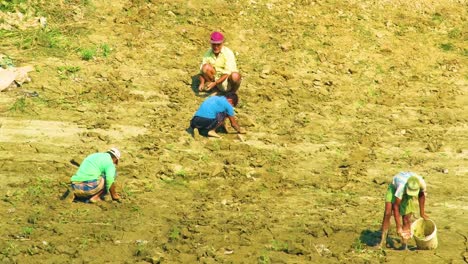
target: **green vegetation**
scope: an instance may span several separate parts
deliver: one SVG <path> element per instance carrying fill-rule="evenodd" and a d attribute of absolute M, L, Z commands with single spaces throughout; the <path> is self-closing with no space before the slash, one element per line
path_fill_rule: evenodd
<path fill-rule="evenodd" d="M 102 56 L 106 58 L 110 55 L 111 49 L 108 44 L 102 44 L 100 47 Z"/>
<path fill-rule="evenodd" d="M 288 252 L 289 246 L 287 242 L 277 241 L 279 240 L 273 240 L 271 243 L 271 247 L 270 245 L 271 250 L 276 251 Z"/>
<path fill-rule="evenodd" d="M 7 12 L 14 12 L 17 10 L 24 12 L 27 8 L 28 0 L 6 0 L 8 1 L 2 0 L 4 1 L 0 1 L 0 11 Z"/>
<path fill-rule="evenodd" d="M 96 54 L 96 50 L 94 48 L 90 48 L 88 49 L 84 49 L 80 51 L 81 58 L 86 61 L 90 61 L 90 60 L 94 59 L 94 58 Z"/>
<path fill-rule="evenodd" d="M 26 99 L 23 97 L 21 97 L 17 99 L 9 109 L 9 111 L 14 112 L 25 112 L 26 110 Z"/>
<path fill-rule="evenodd" d="M 22 233 L 21 235 L 26 238 L 29 238 L 33 232 L 34 228 L 32 227 L 23 227 L 22 229 Z"/>
<path fill-rule="evenodd" d="M 169 241 L 171 241 L 171 242 L 179 240 L 181 233 L 181 231 L 179 227 L 175 226 L 173 226 L 170 231 L 169 234 Z"/>
<path fill-rule="evenodd" d="M 446 51 L 450 51 L 454 50 L 454 45 L 451 43 L 443 43 L 442 45 L 441 43 L 439 47 L 443 50 Z"/>
<path fill-rule="evenodd" d="M 77 73 L 81 70 L 81 67 L 77 66 L 58 66 L 57 69 L 59 76 L 59 78 L 63 80 L 75 77 Z"/>

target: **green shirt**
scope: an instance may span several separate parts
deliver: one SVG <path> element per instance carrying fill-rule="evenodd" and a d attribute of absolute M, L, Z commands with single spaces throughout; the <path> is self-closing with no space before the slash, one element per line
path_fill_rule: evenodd
<path fill-rule="evenodd" d="M 105 177 L 106 183 L 106 188 L 108 192 L 113 183 L 116 175 L 116 168 L 111 157 L 110 153 L 94 153 L 85 158 L 81 164 L 75 175 L 71 177 L 71 182 L 78 182 L 94 180 L 98 179 L 101 177 Z"/>
<path fill-rule="evenodd" d="M 237 66 L 235 58 L 233 51 L 228 48 L 223 46 L 220 52 L 217 57 L 216 57 L 211 48 L 205 52 L 202 61 L 201 67 L 207 63 L 213 65 L 216 70 L 216 78 L 218 78 L 225 74 L 230 74 L 233 72 L 238 72 Z"/>

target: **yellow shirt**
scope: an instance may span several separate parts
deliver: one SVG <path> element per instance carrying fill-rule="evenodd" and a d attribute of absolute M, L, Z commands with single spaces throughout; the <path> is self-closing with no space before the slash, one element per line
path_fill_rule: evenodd
<path fill-rule="evenodd" d="M 237 66 L 235 58 L 233 51 L 228 48 L 223 46 L 220 53 L 216 57 L 211 48 L 205 52 L 200 69 L 204 64 L 208 63 L 214 66 L 216 70 L 216 80 L 222 75 L 226 74 L 230 74 L 233 72 L 238 72 Z"/>

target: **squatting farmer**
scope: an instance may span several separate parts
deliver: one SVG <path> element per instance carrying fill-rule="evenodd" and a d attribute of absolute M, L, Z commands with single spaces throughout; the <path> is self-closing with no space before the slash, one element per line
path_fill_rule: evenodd
<path fill-rule="evenodd" d="M 221 97 L 217 95 L 206 98 L 202 103 L 199 108 L 195 113 L 190 123 L 190 128 L 195 135 L 199 133 L 198 130 L 206 130 L 208 136 L 220 138 L 220 136 L 216 133 L 216 129 L 222 126 L 224 126 L 226 117 L 230 120 L 231 126 L 239 133 L 246 133 L 238 124 L 234 116 L 234 107 L 237 106 L 238 100 L 237 94 L 233 93 L 229 93 Z"/>
<path fill-rule="evenodd" d="M 211 48 L 206 51 L 202 59 L 202 62 L 200 67 L 199 82 L 200 80 L 199 91 L 206 91 L 221 92 L 225 93 L 230 92 L 237 92 L 241 82 L 241 76 L 237 68 L 235 56 L 232 50 L 224 46 L 224 35 L 220 32 L 215 31 L 210 36 Z"/>
<path fill-rule="evenodd" d="M 116 170 L 116 166 L 118 163 L 121 156 L 120 151 L 116 148 L 110 148 L 107 152 L 101 153 L 95 153 L 86 157 L 79 167 L 76 173 L 71 178 L 71 186 L 74 197 L 81 199 L 89 199 L 89 202 L 94 203 L 100 201 L 102 196 L 109 192 L 113 200 L 120 200 L 120 196 L 116 191 L 114 182 L 117 174 Z"/>

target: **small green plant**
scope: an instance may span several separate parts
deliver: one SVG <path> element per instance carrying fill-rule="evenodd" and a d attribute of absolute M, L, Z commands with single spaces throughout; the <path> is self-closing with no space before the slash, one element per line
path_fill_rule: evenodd
<path fill-rule="evenodd" d="M 9 111 L 16 112 L 25 112 L 26 108 L 26 99 L 24 97 L 20 97 L 22 98 L 17 99 L 13 105 L 9 108 Z"/>
<path fill-rule="evenodd" d="M 80 244 L 79 243 L 78 248 L 82 249 L 86 249 L 88 246 L 89 240 L 86 238 L 82 238 Z"/>
<path fill-rule="evenodd" d="M 177 226 L 173 226 L 175 227 L 172 227 L 169 233 L 169 241 L 177 241 L 180 237 L 180 230 Z"/>
<path fill-rule="evenodd" d="M 61 67 L 57 67 L 58 75 L 59 73 L 59 78 L 63 80 L 63 79 L 67 79 L 71 77 L 76 76 L 74 75 L 82 69 L 78 66 L 59 66 Z"/>
<path fill-rule="evenodd" d="M 441 43 L 439 47 L 443 50 L 446 51 L 451 51 L 455 48 L 454 47 L 452 43 L 443 43 L 442 45 Z"/>
<path fill-rule="evenodd" d="M 1 250 L 0 254 L 6 257 L 16 256 L 16 255 L 20 254 L 20 251 L 17 245 L 11 242 L 8 242 L 8 246 L 5 247 Z"/>
<path fill-rule="evenodd" d="M 187 183 L 184 179 L 185 178 L 180 177 L 176 178 L 164 177 L 165 178 L 161 178 L 161 181 L 170 186 L 177 187 L 186 187 Z"/>
<path fill-rule="evenodd" d="M 258 257 L 258 264 L 269 264 L 271 263 L 270 258 L 266 252 L 263 253 L 263 254 Z"/>
<path fill-rule="evenodd" d="M 108 57 L 111 51 L 111 49 L 108 44 L 102 44 L 100 47 L 102 52 L 102 56 L 106 58 Z"/>
<path fill-rule="evenodd" d="M 37 224 L 38 221 L 40 217 L 40 213 L 41 212 L 37 211 L 33 213 L 27 218 L 27 222 L 30 224 Z"/>
<path fill-rule="evenodd" d="M 359 238 L 355 238 L 357 239 L 353 242 L 352 248 L 353 247 L 354 252 L 358 253 L 362 253 L 363 252 L 365 248 L 364 245 Z"/>
<path fill-rule="evenodd" d="M 14 66 L 13 60 L 10 57 L 6 56 L 2 56 L 4 57 L 0 57 L 0 67 L 5 68 L 11 67 Z"/>
<path fill-rule="evenodd" d="M 440 22 L 439 23 L 443 21 L 444 20 L 443 16 L 439 13 L 434 13 L 432 17 L 432 20 L 436 22 Z"/>
<path fill-rule="evenodd" d="M 32 227 L 23 227 L 22 230 L 22 236 L 26 238 L 29 238 L 33 232 L 34 228 Z"/>
<path fill-rule="evenodd" d="M 145 257 L 150 255 L 150 253 L 148 249 L 147 248 L 145 243 L 140 243 L 137 245 L 137 249 L 135 251 L 134 256 L 137 257 Z"/>
<path fill-rule="evenodd" d="M 25 8 L 25 4 L 27 8 L 27 0 L 10 0 L 6 1 L 0 1 L 0 11 L 9 12 L 14 12 L 18 10 L 19 11 L 24 12 Z"/>
<path fill-rule="evenodd" d="M 456 28 L 448 32 L 448 37 L 454 39 L 456 39 L 462 36 L 462 33 L 460 29 Z"/>
<path fill-rule="evenodd" d="M 32 256 L 40 253 L 40 249 L 36 246 L 31 246 L 26 249 L 28 250 L 26 250 L 28 255 Z"/>
<path fill-rule="evenodd" d="M 96 50 L 94 49 L 84 49 L 82 50 L 81 51 L 81 58 L 86 61 L 89 61 L 93 59 L 96 53 Z"/>
<path fill-rule="evenodd" d="M 155 188 L 153 184 L 149 182 L 145 183 L 144 187 L 144 191 L 146 192 L 150 192 L 154 191 Z"/>
<path fill-rule="evenodd" d="M 19 38 L 16 42 L 16 46 L 22 49 L 28 49 L 40 47 L 46 48 L 46 51 L 53 53 L 63 53 L 69 45 L 67 39 L 59 30 L 55 29 L 39 29 L 19 34 Z"/>
<path fill-rule="evenodd" d="M 277 241 L 279 240 L 273 240 L 271 243 L 271 250 L 276 251 L 288 252 L 289 246 L 287 242 Z"/>
<path fill-rule="evenodd" d="M 43 195 L 44 194 L 43 190 L 41 186 L 29 186 L 27 190 L 27 194 L 32 197 L 38 197 Z"/>
<path fill-rule="evenodd" d="M 58 68 L 57 66 L 57 70 L 60 72 L 71 73 L 76 73 L 80 71 L 82 69 L 78 66 L 60 66 Z"/>
<path fill-rule="evenodd" d="M 135 205 L 136 206 L 132 206 L 131 210 L 136 213 L 140 213 L 141 212 L 141 208 L 140 207 Z"/>
<path fill-rule="evenodd" d="M 187 173 L 186 172 L 184 169 L 180 169 L 182 170 L 177 171 L 175 175 L 179 177 L 185 178 Z"/>
<path fill-rule="evenodd" d="M 123 196 L 126 198 L 132 197 L 134 195 L 134 191 L 129 188 L 128 186 L 125 186 L 122 188 Z"/>

